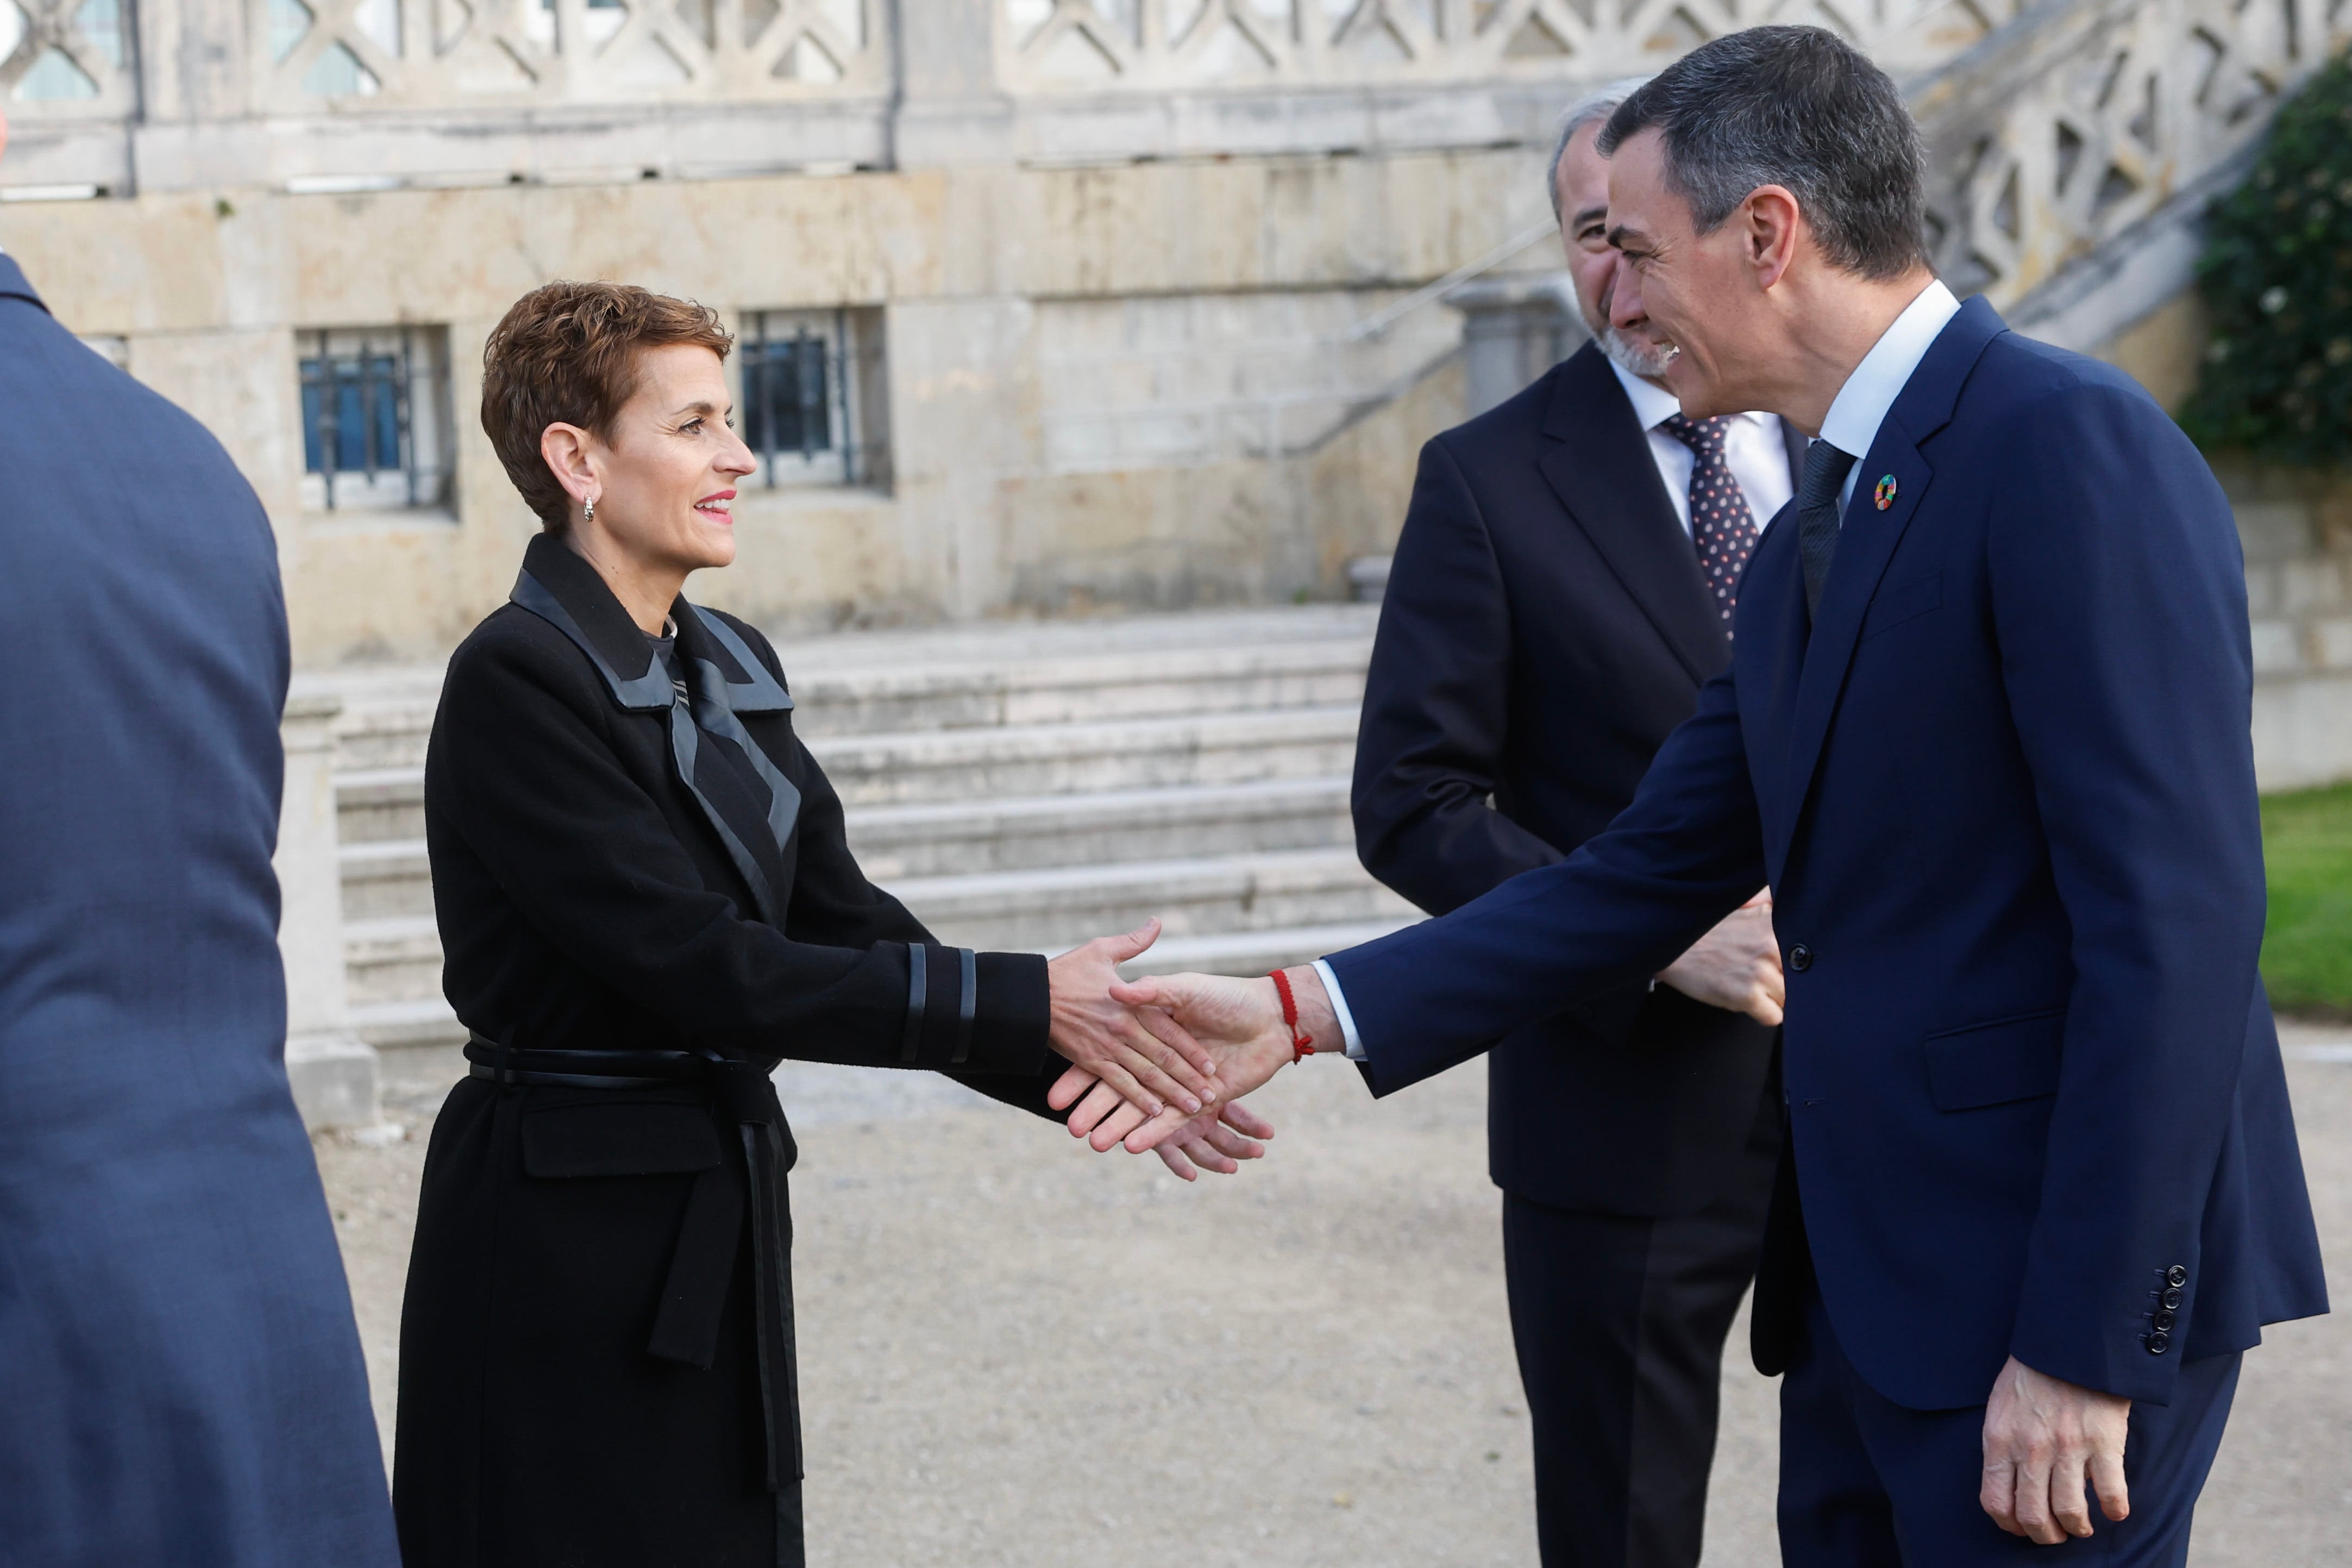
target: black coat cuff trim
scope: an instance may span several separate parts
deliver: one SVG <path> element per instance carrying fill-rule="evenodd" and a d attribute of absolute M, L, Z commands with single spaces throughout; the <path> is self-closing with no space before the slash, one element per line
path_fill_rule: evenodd
<path fill-rule="evenodd" d="M 960 1000 L 956 1047 L 950 1060 L 952 1065 L 962 1066 L 969 1061 L 975 1021 L 978 987 L 976 953 L 971 949 L 958 949 L 960 978 Z"/>
<path fill-rule="evenodd" d="M 909 984 L 900 1057 L 902 1062 L 912 1064 L 919 1060 L 928 999 L 928 951 L 923 943 L 909 943 L 908 948 Z"/>
<path fill-rule="evenodd" d="M 985 953 L 927 943 L 910 943 L 908 948 L 908 995 L 898 1058 L 902 1065 L 978 1073 L 1035 1074 L 1045 1067 L 1049 1054 L 1050 1005 L 1045 959 L 1034 954 Z"/>

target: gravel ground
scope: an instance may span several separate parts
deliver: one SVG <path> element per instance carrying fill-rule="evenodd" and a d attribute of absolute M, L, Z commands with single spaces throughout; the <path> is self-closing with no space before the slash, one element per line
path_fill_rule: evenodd
<path fill-rule="evenodd" d="M 911 1564 L 1091 1565 L 1109 1554 L 1195 1565 L 1466 1565 L 1534 1563 L 1528 1431 L 1506 1325 L 1496 1194 L 1484 1176 L 1484 1071 L 1472 1065 L 1378 1107 L 1338 1064 L 1307 1064 L 1255 1097 L 1283 1131 L 1268 1159 L 1234 1178 L 1180 1184 L 1151 1160 L 1090 1156 L 1058 1131 L 933 1079 L 793 1067 L 780 1082 L 803 1152 L 793 1185 L 813 1564 L 824 1568 Z M 2201 1510 L 2195 1563 L 2279 1568 L 2352 1563 L 2352 1314 L 2279 1327 L 2250 1358 L 2230 1436 Z M 377 1147 L 337 1136 L 318 1142 L 388 1440 L 401 1289 L 435 1085 L 407 1084 L 390 1099 L 408 1138 Z M 1725 1417 L 1706 1552 L 1712 1568 L 1757 1568 L 1776 1562 L 1769 1513 L 1776 1445 L 1774 1389 L 1734 1354 L 1725 1378 Z M 2295 1027 L 2290 1073 L 2333 1280 L 2352 1279 L 2352 1031 Z"/>

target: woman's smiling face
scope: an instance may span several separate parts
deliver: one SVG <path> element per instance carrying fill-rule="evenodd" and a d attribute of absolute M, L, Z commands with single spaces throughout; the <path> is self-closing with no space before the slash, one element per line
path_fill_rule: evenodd
<path fill-rule="evenodd" d="M 593 531 L 606 537 L 642 569 L 686 572 L 730 564 L 737 552 L 730 510 L 739 479 L 755 470 L 756 459 L 731 426 L 731 400 L 719 355 L 698 344 L 669 344 L 643 350 L 636 359 L 636 388 L 614 416 L 607 437 L 588 442 L 590 461 L 598 479 Z"/>

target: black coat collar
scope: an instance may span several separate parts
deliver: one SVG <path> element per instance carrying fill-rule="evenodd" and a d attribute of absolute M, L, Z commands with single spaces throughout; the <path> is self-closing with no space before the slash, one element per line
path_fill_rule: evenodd
<path fill-rule="evenodd" d="M 596 668 L 614 702 L 626 711 L 667 714 L 666 726 L 677 780 L 698 805 L 751 892 L 761 920 L 782 930 L 790 877 L 784 857 L 797 821 L 802 795 L 761 743 L 741 723 L 742 714 L 777 714 L 792 709 L 792 699 L 731 626 L 678 596 L 671 606 L 678 664 L 688 692 L 682 697 L 645 636 L 592 566 L 551 535 L 533 539 L 511 596 L 516 605 L 547 621 L 573 643 Z"/>
<path fill-rule="evenodd" d="M 634 711 L 669 708 L 673 695 L 667 675 L 656 665 L 649 641 L 592 565 L 553 536 L 543 533 L 531 540 L 511 598 L 557 626 L 592 658 L 618 704 Z M 718 693 L 728 709 L 738 715 L 788 710 L 793 706 L 791 697 L 731 627 L 680 595 L 670 607 L 681 661 L 689 671 L 706 664 L 716 668 L 722 683 Z"/>
<path fill-rule="evenodd" d="M 1559 367 L 1542 429 L 1547 440 L 1538 465 L 1564 509 L 1580 528 L 1695 682 L 1705 682 L 1727 663 L 1727 641 L 1688 533 L 1682 528 L 1651 454 L 1647 437 L 1600 346 L 1590 342 Z"/>

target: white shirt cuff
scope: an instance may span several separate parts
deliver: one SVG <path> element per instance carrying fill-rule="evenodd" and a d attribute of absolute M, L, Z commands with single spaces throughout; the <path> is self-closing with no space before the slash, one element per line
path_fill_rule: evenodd
<path fill-rule="evenodd" d="M 1345 1053 L 1349 1060 L 1362 1062 L 1368 1058 L 1344 994 L 1333 971 L 1324 960 L 1318 958 L 1312 964 L 1325 986 L 1340 1026 L 1345 1044 Z"/>

